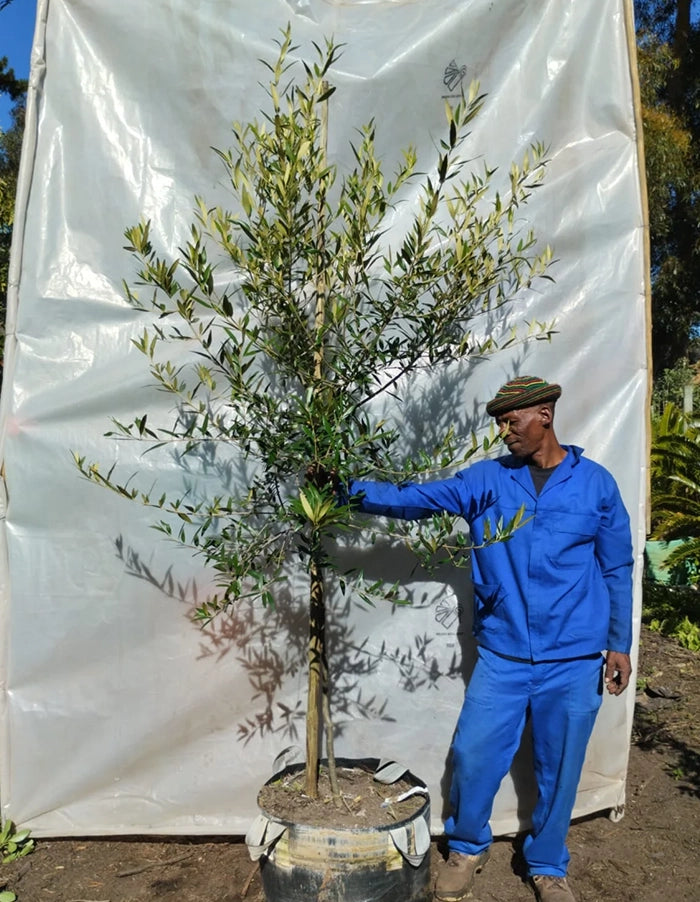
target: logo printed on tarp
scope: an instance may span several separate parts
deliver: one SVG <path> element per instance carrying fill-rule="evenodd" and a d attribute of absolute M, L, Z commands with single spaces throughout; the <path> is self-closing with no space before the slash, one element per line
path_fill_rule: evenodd
<path fill-rule="evenodd" d="M 435 619 L 440 625 L 449 630 L 459 621 L 461 612 L 461 605 L 452 601 L 442 600 L 436 605 Z"/>
<path fill-rule="evenodd" d="M 455 59 L 452 59 L 445 68 L 443 78 L 443 83 L 447 86 L 450 91 L 454 91 L 466 77 L 467 71 L 466 65 L 459 67 Z"/>

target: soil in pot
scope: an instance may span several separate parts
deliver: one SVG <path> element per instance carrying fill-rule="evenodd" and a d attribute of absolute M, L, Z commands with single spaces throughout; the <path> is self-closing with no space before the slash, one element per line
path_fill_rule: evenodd
<path fill-rule="evenodd" d="M 332 797 L 327 768 L 323 766 L 319 778 L 319 797 L 314 800 L 304 793 L 304 771 L 284 771 L 278 779 L 265 785 L 259 793 L 258 802 L 260 808 L 270 815 L 283 821 L 316 826 L 331 826 L 351 828 L 377 826 L 391 826 L 416 814 L 425 805 L 426 795 L 413 795 L 402 801 L 392 801 L 398 796 L 414 787 L 416 780 L 403 778 L 392 784 L 383 784 L 374 779 L 373 772 L 358 767 L 338 767 L 338 780 L 341 798 L 339 803 L 335 803 Z"/>
<path fill-rule="evenodd" d="M 360 762 L 339 762 L 340 805 L 333 804 L 326 770 L 322 774 L 322 789 L 317 800 L 308 799 L 303 792 L 303 769 L 290 768 L 277 775 L 261 791 L 258 801 L 263 813 L 283 831 L 261 858 L 262 885 L 268 902 L 427 902 L 430 896 L 429 824 L 430 804 L 426 794 L 416 794 L 399 801 L 396 797 L 423 784 L 409 773 L 391 784 L 378 783 L 372 776 L 378 762 L 369 760 Z"/>

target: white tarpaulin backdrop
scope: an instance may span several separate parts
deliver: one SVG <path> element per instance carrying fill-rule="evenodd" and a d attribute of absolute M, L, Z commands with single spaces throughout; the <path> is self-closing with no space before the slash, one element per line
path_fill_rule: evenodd
<path fill-rule="evenodd" d="M 207 595 L 208 578 L 184 552 L 158 538 L 146 510 L 80 480 L 70 450 L 118 467 L 122 476 L 146 467 L 145 485 L 182 479 L 167 452 L 138 460 L 139 448 L 104 438 L 111 415 L 126 421 L 167 401 L 150 387 L 145 360 L 132 344 L 146 321 L 123 300 L 121 280 L 134 278 L 132 261 L 122 249 L 124 228 L 148 217 L 157 248 L 172 252 L 187 239 L 194 194 L 227 206 L 222 169 L 210 146 L 228 147 L 230 121 L 254 117 L 264 102 L 262 57 L 274 59 L 279 31 L 290 21 L 301 56 L 330 34 L 347 46 L 330 76 L 337 89 L 330 107 L 329 157 L 345 167 L 356 127 L 374 117 L 388 173 L 404 145 L 415 143 L 422 165 L 429 166 L 444 125 L 444 100 L 476 77 L 489 97 L 469 139 L 474 166 L 498 166 L 497 186 L 534 140 L 548 144 L 551 161 L 545 182 L 522 213 L 555 252 L 554 283 L 542 282 L 513 308 L 518 320 L 557 321 L 554 340 L 518 346 L 454 377 L 444 413 L 485 424 L 484 403 L 512 374 L 537 373 L 564 385 L 556 425 L 560 440 L 581 445 L 616 476 L 632 518 L 638 560 L 644 536 L 647 363 L 643 208 L 628 43 L 630 12 L 622 0 L 295 0 L 40 0 L 30 90 L 30 108 L 13 253 L 2 419 L 5 504 L 2 532 L 2 702 L 0 761 L 2 811 L 40 836 L 121 833 L 244 833 L 255 812 L 255 795 L 281 749 L 302 745 L 304 594 L 302 578 L 275 612 L 244 608 L 201 633 L 188 619 L 192 602 Z M 448 749 L 473 651 L 469 636 L 458 630 L 458 605 L 468 608 L 468 575 L 459 571 L 421 582 L 404 558 L 386 549 L 365 563 L 379 575 L 406 580 L 415 602 L 412 608 L 361 610 L 352 602 L 336 602 L 331 623 L 340 755 L 389 757 L 409 763 L 432 787 L 434 827 L 440 829 Z M 606 699 L 589 752 L 575 812 L 581 814 L 623 805 L 633 693 Z M 525 823 L 532 786 L 524 756 L 500 790 L 493 819 L 496 832 L 511 832 Z"/>

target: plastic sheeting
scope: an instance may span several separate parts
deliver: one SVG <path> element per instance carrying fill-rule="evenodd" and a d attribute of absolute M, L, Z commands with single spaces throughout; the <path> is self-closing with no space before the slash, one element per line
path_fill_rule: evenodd
<path fill-rule="evenodd" d="M 622 0 L 498 0 L 296 0 L 119 0 L 41 0 L 34 46 L 29 118 L 13 254 L 2 422 L 6 506 L 2 529 L 2 702 L 0 772 L 3 813 L 42 835 L 145 833 L 244 833 L 256 813 L 255 794 L 283 748 L 293 760 L 303 742 L 304 581 L 292 582 L 276 613 L 243 607 L 202 633 L 187 620 L 192 601 L 207 594 L 208 577 L 185 554 L 157 537 L 146 511 L 81 480 L 72 464 L 71 449 L 167 485 L 183 478 L 166 453 L 139 459 L 137 447 L 104 439 L 111 415 L 126 421 L 147 409 L 168 410 L 149 385 L 144 359 L 131 343 L 145 322 L 122 298 L 121 280 L 135 277 L 121 234 L 126 226 L 150 217 L 157 247 L 172 251 L 186 239 L 195 193 L 227 205 L 220 165 L 209 146 L 227 147 L 230 121 L 254 116 L 264 99 L 258 57 L 274 58 L 279 30 L 289 22 L 302 53 L 331 33 L 347 46 L 331 77 L 338 88 L 330 109 L 329 156 L 344 166 L 356 126 L 375 116 L 380 153 L 390 162 L 411 142 L 427 167 L 444 126 L 444 98 L 477 77 L 489 98 L 470 139 L 475 166 L 499 166 L 496 186 L 533 140 L 549 144 L 551 161 L 546 179 L 523 213 L 556 254 L 555 280 L 523 295 L 516 309 L 518 320 L 557 321 L 553 342 L 525 344 L 455 375 L 443 408 L 478 425 L 485 424 L 484 401 L 512 373 L 538 372 L 564 385 L 556 423 L 560 440 L 582 445 L 616 475 L 633 522 L 638 557 L 643 550 L 647 383 L 644 224 L 628 41 L 631 13 Z M 404 581 L 415 600 L 412 608 L 364 610 L 336 599 L 331 620 L 339 755 L 383 756 L 406 762 L 430 784 L 437 830 L 447 782 L 447 753 L 473 654 L 470 636 L 459 628 L 458 607 L 469 608 L 468 578 L 462 571 L 421 582 L 400 554 L 388 548 L 365 561 L 366 570 Z M 622 806 L 633 693 L 606 700 L 588 753 L 576 814 Z M 533 785 L 522 753 L 497 798 L 493 821 L 497 833 L 525 825 Z"/>

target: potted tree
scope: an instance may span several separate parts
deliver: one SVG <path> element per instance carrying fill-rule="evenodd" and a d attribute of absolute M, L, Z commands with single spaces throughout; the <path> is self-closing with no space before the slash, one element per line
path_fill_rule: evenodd
<path fill-rule="evenodd" d="M 521 164 L 513 164 L 505 191 L 491 188 L 494 170 L 467 171 L 466 142 L 471 122 L 485 102 L 475 83 L 457 106 L 446 106 L 446 130 L 430 172 L 419 174 L 415 150 L 406 148 L 390 178 L 375 150 L 375 122 L 359 127 L 353 148 L 354 168 L 342 176 L 326 150 L 331 74 L 340 47 L 329 40 L 290 74 L 294 49 L 289 28 L 282 33 L 277 60 L 267 63 L 269 107 L 260 120 L 234 124 L 232 149 L 219 152 L 235 203 L 229 211 L 197 199 L 190 237 L 173 260 L 158 254 L 148 221 L 127 229 L 128 250 L 138 259 L 138 285 L 149 290 L 145 301 L 138 286 L 125 285 L 127 299 L 149 320 L 137 345 L 146 357 L 157 386 L 174 398 L 173 420 L 157 426 L 145 412 L 129 423 L 115 421 L 110 435 L 154 445 L 172 443 L 178 454 L 195 459 L 206 448 L 225 448 L 241 466 L 238 486 L 199 500 L 149 492 L 75 453 L 77 466 L 87 479 L 159 511 L 158 529 L 203 558 L 216 574 L 217 591 L 198 608 L 194 617 L 202 624 L 244 599 L 254 597 L 273 607 L 277 588 L 295 560 L 308 576 L 308 680 L 303 794 L 318 797 L 323 733 L 332 795 L 341 800 L 336 774 L 325 631 L 325 602 L 333 583 L 367 601 L 402 602 L 401 587 L 346 573 L 333 551 L 336 538 L 354 527 L 352 505 L 335 490 L 352 474 L 397 479 L 415 478 L 465 462 L 482 447 L 473 435 L 459 436 L 451 429 L 431 438 L 430 446 L 407 455 L 398 428 L 380 413 L 380 399 L 401 397 L 419 374 L 487 354 L 524 337 L 549 337 L 550 328 L 539 323 L 499 334 L 481 325 L 513 302 L 535 279 L 546 278 L 552 254 L 520 220 L 521 207 L 544 176 L 544 148 L 534 145 Z M 449 519 L 436 517 L 427 524 L 388 527 L 428 562 L 440 549 L 457 561 L 468 548 L 464 534 L 453 535 Z M 398 204 L 413 197 L 408 224 L 399 234 L 389 228 Z M 505 540 L 518 525 L 518 518 L 498 525 L 489 541 Z M 313 888 L 330 879 L 323 867 Z M 176 360 L 173 348 L 195 349 Z M 496 439 L 492 434 L 483 441 L 486 451 Z"/>

